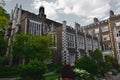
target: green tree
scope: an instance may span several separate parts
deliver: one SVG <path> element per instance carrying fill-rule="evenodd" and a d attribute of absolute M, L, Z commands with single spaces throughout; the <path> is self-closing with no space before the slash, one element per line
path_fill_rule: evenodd
<path fill-rule="evenodd" d="M 28 35 L 21 33 L 22 34 L 17 34 L 15 37 L 15 42 L 14 40 L 12 45 L 13 49 L 13 54 L 14 56 L 19 58 L 19 63 L 23 62 L 21 63 L 24 64 L 25 63 L 25 59 L 27 56 L 28 54 L 29 56 L 29 40 L 33 38 L 29 35 Z"/>
<path fill-rule="evenodd" d="M 98 65 L 94 60 L 87 56 L 85 56 L 81 57 L 76 63 L 76 67 L 79 69 L 82 69 L 88 71 L 88 72 L 93 74 L 97 74 L 99 70 Z"/>
<path fill-rule="evenodd" d="M 0 6 L 0 56 L 3 56 L 5 54 L 7 47 L 7 42 L 8 41 L 4 40 L 4 28 L 8 26 L 8 21 L 9 15 L 5 10 L 4 8 Z"/>
<path fill-rule="evenodd" d="M 33 59 L 37 59 L 43 62 L 50 59 L 52 56 L 52 54 L 50 46 L 54 45 L 53 44 L 52 39 L 50 36 L 34 36 L 33 39 L 29 42 L 30 48 L 29 46 L 30 50 L 29 48 L 30 53 L 29 57 Z"/>
<path fill-rule="evenodd" d="M 8 27 L 8 23 L 9 15 L 5 10 L 4 8 L 0 6 L 0 30 L 1 30 L 6 27 Z"/>
<path fill-rule="evenodd" d="M 99 65 L 102 61 L 103 63 L 103 57 L 102 52 L 98 49 L 97 49 L 93 52 L 92 57 L 96 62 L 97 60 L 97 62 Z"/>
<path fill-rule="evenodd" d="M 3 35 L 0 35 L 0 56 L 4 56 L 6 52 L 7 48 L 7 41 L 5 40 Z M 0 34 L 2 34 L 1 31 Z"/>
<path fill-rule="evenodd" d="M 31 59 L 36 59 L 41 61 L 42 62 L 43 62 L 51 58 L 52 56 L 52 55 L 51 51 L 50 46 L 53 45 L 52 40 L 49 36 L 35 36 L 33 37 L 29 35 L 23 34 L 17 34 L 15 37 L 15 42 L 14 40 L 12 47 L 13 45 L 13 55 L 20 58 L 20 60 L 22 60 L 23 65 L 25 62 L 25 60 L 26 58 L 30 60 Z M 21 61 L 20 62 L 21 64 Z"/>

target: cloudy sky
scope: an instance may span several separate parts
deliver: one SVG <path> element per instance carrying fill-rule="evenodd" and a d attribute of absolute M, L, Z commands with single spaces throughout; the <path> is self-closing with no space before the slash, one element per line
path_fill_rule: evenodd
<path fill-rule="evenodd" d="M 10 13 L 13 8 L 14 10 L 14 8 L 16 4 L 16 3 L 21 4 L 22 4 L 22 8 L 25 10 L 27 10 L 34 13 L 38 14 L 39 10 L 38 10 L 41 5 L 43 5 L 45 8 L 45 12 L 47 16 L 47 18 L 49 18 L 56 21 L 61 22 L 64 20 L 66 20 L 68 25 L 74 26 L 74 22 L 77 22 L 81 24 L 81 25 L 85 25 L 93 22 L 93 18 L 96 17 L 100 20 L 104 19 L 108 17 L 109 17 L 109 10 L 113 10 L 115 13 L 116 14 L 120 14 L 120 0 L 42 0 L 44 1 L 38 0 L 5 0 L 6 2 L 6 4 L 5 9 Z"/>

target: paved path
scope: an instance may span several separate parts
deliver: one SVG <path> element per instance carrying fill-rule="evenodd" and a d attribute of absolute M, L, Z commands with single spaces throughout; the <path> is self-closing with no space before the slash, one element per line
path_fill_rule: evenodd
<path fill-rule="evenodd" d="M 115 76 L 109 76 L 105 78 L 107 79 L 99 79 L 102 80 L 120 80 L 120 74 L 119 74 Z M 0 78 L 0 80 L 16 80 L 16 78 Z"/>
<path fill-rule="evenodd" d="M 104 79 L 99 79 L 102 80 L 120 80 L 120 74 L 119 74 L 115 76 L 106 76 L 106 78 Z"/>
<path fill-rule="evenodd" d="M 16 78 L 0 78 L 0 80 L 16 80 Z"/>

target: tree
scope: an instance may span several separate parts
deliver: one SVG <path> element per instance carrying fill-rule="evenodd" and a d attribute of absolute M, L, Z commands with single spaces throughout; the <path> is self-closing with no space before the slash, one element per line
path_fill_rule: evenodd
<path fill-rule="evenodd" d="M 30 48 L 29 46 L 30 49 L 29 50 L 31 54 L 28 56 L 33 59 L 37 59 L 43 62 L 50 59 L 52 56 L 52 54 L 50 46 L 54 45 L 53 44 L 53 42 L 50 36 L 37 36 L 33 37 L 33 39 L 29 42 Z"/>
<path fill-rule="evenodd" d="M 51 58 L 52 55 L 51 52 L 50 46 L 52 45 L 52 41 L 50 37 L 48 36 L 35 36 L 33 37 L 29 35 L 23 34 L 17 34 L 15 37 L 15 42 L 14 40 L 12 47 L 13 45 L 13 55 L 20 58 L 20 60 L 22 60 L 23 65 L 25 62 L 25 58 L 28 58 L 29 60 L 32 59 L 36 59 L 41 61 L 42 62 L 43 62 Z"/>
<path fill-rule="evenodd" d="M 9 14 L 4 10 L 6 9 L 2 9 L 4 8 L 0 6 L 0 30 L 1 30 L 9 25 L 8 24 Z"/>
<path fill-rule="evenodd" d="M 96 62 L 97 60 L 97 62 L 99 65 L 102 61 L 103 63 L 103 56 L 100 50 L 98 49 L 97 49 L 93 52 L 92 57 Z"/>
<path fill-rule="evenodd" d="M 32 39 L 30 35 L 28 35 L 21 33 L 22 34 L 17 34 L 15 37 L 15 42 L 14 40 L 12 45 L 13 49 L 13 55 L 19 58 L 20 59 L 19 62 L 20 64 L 22 62 L 23 65 L 25 63 L 25 59 L 27 56 L 28 54 L 29 56 L 29 40 Z"/>
<path fill-rule="evenodd" d="M 81 57 L 76 63 L 76 67 L 79 69 L 82 69 L 88 71 L 88 72 L 93 74 L 97 74 L 99 70 L 98 65 L 94 60 L 87 56 L 85 56 Z"/>
<path fill-rule="evenodd" d="M 7 48 L 7 42 L 8 41 L 4 40 L 4 36 L 2 35 L 0 35 L 0 56 L 4 56 L 6 52 Z M 0 34 L 2 34 L 1 31 Z"/>
<path fill-rule="evenodd" d="M 0 6 L 0 56 L 3 56 L 5 54 L 7 47 L 7 42 L 8 41 L 4 40 L 4 29 L 7 25 L 8 27 L 8 22 L 9 14 L 3 9 L 4 8 Z"/>

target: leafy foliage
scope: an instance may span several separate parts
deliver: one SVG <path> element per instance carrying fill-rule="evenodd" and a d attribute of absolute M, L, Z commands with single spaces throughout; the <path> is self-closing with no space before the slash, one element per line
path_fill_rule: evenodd
<path fill-rule="evenodd" d="M 0 30 L 8 26 L 8 23 L 9 15 L 0 5 Z"/>
<path fill-rule="evenodd" d="M 110 65 L 108 64 L 110 63 L 106 64 L 106 62 L 102 62 L 100 63 L 99 64 L 100 74 L 104 76 L 104 72 L 105 73 L 109 71 L 109 67 L 112 67 L 107 65 Z"/>
<path fill-rule="evenodd" d="M 53 44 L 52 39 L 48 36 L 37 36 L 33 37 L 30 41 L 29 44 L 30 48 L 29 46 L 30 50 L 29 48 L 30 53 L 29 57 L 33 59 L 37 59 L 43 62 L 51 58 L 52 55 L 51 50 L 49 46 Z"/>
<path fill-rule="evenodd" d="M 7 59 L 4 57 L 0 57 L 0 67 L 2 67 L 7 63 Z"/>
<path fill-rule="evenodd" d="M 35 36 L 33 37 L 29 35 L 24 34 L 20 33 L 22 34 L 17 34 L 15 37 L 15 41 L 13 43 L 13 52 L 14 56 L 16 56 L 20 58 L 22 60 L 26 58 L 31 59 L 36 59 L 43 62 L 51 58 L 52 55 L 51 50 L 49 46 L 52 45 L 52 41 L 50 37 L 48 36 Z"/>
<path fill-rule="evenodd" d="M 4 56 L 6 52 L 7 48 L 7 41 L 5 40 L 2 32 L 0 32 L 0 56 Z"/>
<path fill-rule="evenodd" d="M 79 69 L 83 69 L 89 72 L 90 73 L 94 74 L 98 73 L 99 69 L 98 70 L 98 65 L 94 60 L 87 56 L 84 56 L 80 58 L 76 63 L 76 67 Z"/>
<path fill-rule="evenodd" d="M 97 60 L 98 65 L 100 62 L 103 62 L 103 56 L 100 50 L 98 49 L 97 49 L 93 52 L 92 57 L 96 62 Z"/>
<path fill-rule="evenodd" d="M 75 68 L 74 71 L 81 77 L 89 77 L 90 75 L 90 73 L 89 73 L 85 70 L 80 69 L 82 70 Z"/>
<path fill-rule="evenodd" d="M 28 46 L 29 48 L 29 41 L 31 37 L 28 35 L 26 35 L 22 33 L 15 36 L 15 41 L 13 43 L 13 55 L 16 56 L 17 56 L 21 59 L 23 59 L 27 57 L 27 55 L 29 55 L 28 51 L 29 52 Z"/>
<path fill-rule="evenodd" d="M 27 65 L 21 65 L 19 66 L 20 76 L 27 79 L 32 80 L 43 80 L 42 75 L 45 73 L 47 68 L 45 64 L 37 60 L 33 60 Z"/>
<path fill-rule="evenodd" d="M 108 67 L 111 66 L 111 68 L 118 69 L 119 68 L 119 64 L 118 63 L 117 58 L 113 57 L 115 56 L 108 55 L 106 57 L 105 55 L 105 60 L 108 65 L 109 63 Z"/>

